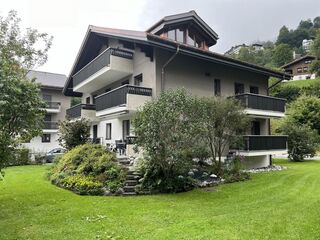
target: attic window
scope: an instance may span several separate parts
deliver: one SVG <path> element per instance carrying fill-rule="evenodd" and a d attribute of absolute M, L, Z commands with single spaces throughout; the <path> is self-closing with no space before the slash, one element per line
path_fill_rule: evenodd
<path fill-rule="evenodd" d="M 194 31 L 188 28 L 187 28 L 183 27 L 185 28 L 180 28 L 172 29 L 167 32 L 167 34 L 163 34 L 163 36 L 167 36 L 169 39 L 186 44 L 199 48 L 207 49 L 205 41 Z"/>

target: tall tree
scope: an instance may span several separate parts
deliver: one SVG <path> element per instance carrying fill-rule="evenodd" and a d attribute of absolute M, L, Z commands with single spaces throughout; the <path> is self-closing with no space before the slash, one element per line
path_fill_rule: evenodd
<path fill-rule="evenodd" d="M 293 54 L 291 49 L 289 45 L 287 44 L 280 44 L 275 47 L 273 57 L 273 61 L 277 67 L 279 67 L 293 60 Z"/>
<path fill-rule="evenodd" d="M 207 144 L 211 154 L 211 158 L 216 162 L 216 170 L 218 174 L 222 174 L 222 156 L 225 152 L 229 146 L 236 144 L 242 139 L 241 135 L 243 135 L 246 131 L 249 126 L 249 120 L 248 116 L 244 113 L 243 108 L 240 103 L 232 99 L 227 99 L 219 97 L 217 98 L 204 98 L 200 100 L 201 112 L 199 116 L 199 120 L 202 131 L 201 135 L 204 139 Z"/>
<path fill-rule="evenodd" d="M 45 106 L 40 96 L 40 86 L 33 81 L 27 80 L 26 75 L 29 69 L 42 65 L 47 61 L 47 53 L 51 45 L 52 39 L 47 34 L 41 33 L 34 29 L 28 29 L 22 34 L 19 24 L 21 20 L 17 16 L 16 11 L 10 11 L 7 17 L 0 17 L 0 110 L 0 170 L 4 167 L 12 155 L 15 147 L 19 144 L 21 139 L 29 139 L 40 134 L 43 121 L 44 112 L 40 109 Z"/>
<path fill-rule="evenodd" d="M 285 26 L 284 26 L 280 29 L 276 43 L 279 44 L 284 43 L 288 43 L 290 39 L 290 34 L 289 29 Z"/>
<path fill-rule="evenodd" d="M 310 71 L 318 76 L 320 76 L 320 28 L 318 31 L 317 29 L 316 37 L 313 43 L 312 48 L 312 54 L 317 58 L 312 63 Z"/>

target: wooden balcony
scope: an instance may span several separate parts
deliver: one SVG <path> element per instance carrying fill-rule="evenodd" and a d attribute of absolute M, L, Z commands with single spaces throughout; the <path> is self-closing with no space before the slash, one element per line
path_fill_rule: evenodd
<path fill-rule="evenodd" d="M 240 94 L 235 96 L 235 98 L 241 102 L 246 109 L 245 110 L 248 114 L 253 115 L 259 117 L 284 117 L 285 115 L 285 110 L 286 100 L 281 98 L 277 98 L 269 96 L 249 93 L 244 93 L 246 94 Z"/>
<path fill-rule="evenodd" d="M 76 73 L 72 76 L 73 80 L 73 85 L 74 91 L 85 93 L 91 93 L 111 83 L 121 79 L 132 74 L 133 72 L 133 65 L 132 61 L 133 57 L 133 53 L 125 50 L 120 49 L 108 48 L 100 54 Z"/>
<path fill-rule="evenodd" d="M 152 88 L 147 88 L 129 85 L 125 85 L 120 87 L 96 97 L 96 106 L 97 116 L 106 115 L 104 114 L 109 114 L 121 111 L 125 111 L 136 110 L 138 107 L 143 105 L 146 101 L 151 100 L 152 94 Z"/>

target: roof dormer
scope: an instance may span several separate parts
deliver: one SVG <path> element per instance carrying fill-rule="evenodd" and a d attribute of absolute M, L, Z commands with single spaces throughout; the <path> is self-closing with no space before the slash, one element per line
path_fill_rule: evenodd
<path fill-rule="evenodd" d="M 171 40 L 203 49 L 208 50 L 212 46 L 216 44 L 218 37 L 217 33 L 216 33 L 197 15 L 195 11 L 190 11 L 190 12 L 168 16 L 165 17 L 148 29 L 147 32 L 153 34 L 157 35 L 161 37 L 170 39 Z"/>

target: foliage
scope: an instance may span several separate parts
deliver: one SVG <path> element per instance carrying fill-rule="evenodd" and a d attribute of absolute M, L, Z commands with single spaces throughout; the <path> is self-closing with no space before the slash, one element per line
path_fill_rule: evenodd
<path fill-rule="evenodd" d="M 249 173 L 242 171 L 244 170 L 243 163 L 245 159 L 243 156 L 237 155 L 231 162 L 230 164 L 225 170 L 223 174 L 223 178 L 224 178 L 226 183 L 229 183 L 243 181 L 250 179 L 250 177 Z"/>
<path fill-rule="evenodd" d="M 63 121 L 60 121 L 59 126 L 59 136 L 58 140 L 61 146 L 68 150 L 69 150 L 79 145 L 85 144 L 89 141 L 90 133 L 90 125 L 88 120 L 84 118 L 79 119 L 81 120 L 72 120 L 67 119 Z"/>
<path fill-rule="evenodd" d="M 10 159 L 8 163 L 9 166 L 16 166 L 27 165 L 31 163 L 30 156 L 30 150 L 26 148 L 18 148 Z"/>
<path fill-rule="evenodd" d="M 314 60 L 311 64 L 310 68 L 310 72 L 315 73 L 317 77 L 320 77 L 320 60 Z"/>
<path fill-rule="evenodd" d="M 190 186 L 190 182 L 187 175 L 191 165 L 191 159 L 183 159 L 183 150 L 192 148 L 195 144 L 196 132 L 198 126 L 196 123 L 196 109 L 198 108 L 196 99 L 192 97 L 184 90 L 180 90 L 163 92 L 158 99 L 147 103 L 136 114 L 133 120 L 134 131 L 137 136 L 136 144 L 144 149 L 148 156 L 148 167 L 142 181 L 142 186 L 148 189 L 154 188 L 161 192 L 179 192 Z"/>
<path fill-rule="evenodd" d="M 85 144 L 76 147 L 66 153 L 62 156 L 55 160 L 55 163 L 49 174 L 49 179 L 55 184 L 62 187 L 67 188 L 80 194 L 85 194 L 94 195 L 103 193 L 103 186 L 111 192 L 114 192 L 123 186 L 126 175 L 126 171 L 116 163 L 116 158 L 114 154 L 104 149 L 103 146 L 96 144 Z"/>
<path fill-rule="evenodd" d="M 210 151 L 211 157 L 214 161 L 214 162 L 218 159 L 216 166 L 216 174 L 222 174 L 222 166 L 221 162 L 222 154 L 226 151 L 228 146 L 234 145 L 238 145 L 242 139 L 241 137 L 245 132 L 249 126 L 249 117 L 244 113 L 243 108 L 241 104 L 235 100 L 230 98 L 226 99 L 218 97 L 219 98 L 201 98 L 199 106 L 201 108 L 199 116 L 199 124 L 201 127 L 201 136 L 204 142 L 206 142 Z"/>
<path fill-rule="evenodd" d="M 45 163 L 46 159 L 46 157 L 44 153 L 37 153 L 34 155 L 35 163 L 37 164 L 41 164 Z"/>
<path fill-rule="evenodd" d="M 275 47 L 273 56 L 272 57 L 274 64 L 278 67 L 279 67 L 287 63 L 288 63 L 293 60 L 293 56 L 292 51 L 289 45 L 285 44 L 280 44 Z"/>
<path fill-rule="evenodd" d="M 311 157 L 315 155 L 316 151 L 319 141 L 319 137 L 316 131 L 312 130 L 309 126 L 298 124 L 294 122 L 289 120 L 285 120 L 282 124 L 277 131 L 283 134 L 288 135 L 288 147 L 289 159 L 292 161 L 303 161 L 305 157 Z"/>
<path fill-rule="evenodd" d="M 320 59 L 320 28 L 318 31 L 317 29 L 316 36 L 312 45 L 312 53 L 319 61 Z"/>
<path fill-rule="evenodd" d="M 61 186 L 62 186 L 67 189 L 69 189 L 81 195 L 102 195 L 103 193 L 103 189 L 102 191 L 103 184 L 94 179 L 92 176 L 76 175 L 72 176 L 68 176 L 64 178 L 60 181 Z"/>
<path fill-rule="evenodd" d="M 289 103 L 293 101 L 298 98 L 301 94 L 301 88 L 295 85 L 287 84 L 279 84 L 270 89 L 270 95 L 276 97 L 281 98 L 285 98 L 287 101 Z"/>
<path fill-rule="evenodd" d="M 288 111 L 288 116 L 287 118 L 294 123 L 298 125 L 305 125 L 316 131 L 320 134 L 320 98 L 319 98 L 315 96 L 310 96 L 302 95 L 295 101 L 290 104 Z"/>
<path fill-rule="evenodd" d="M 71 100 L 71 107 L 81 103 L 81 97 L 72 97 Z"/>
<path fill-rule="evenodd" d="M 11 11 L 6 18 L 0 16 L 0 107 L 1 111 L 0 118 L 0 171 L 7 164 L 9 159 L 13 157 L 14 150 L 19 143 L 21 139 L 30 139 L 40 134 L 43 122 L 44 112 L 40 109 L 45 106 L 40 96 L 40 88 L 34 81 L 30 81 L 25 78 L 28 70 L 45 63 L 47 59 L 47 52 L 51 45 L 52 38 L 46 34 L 40 33 L 34 29 L 29 29 L 22 35 L 20 28 L 20 20 L 17 16 L 16 12 Z"/>

